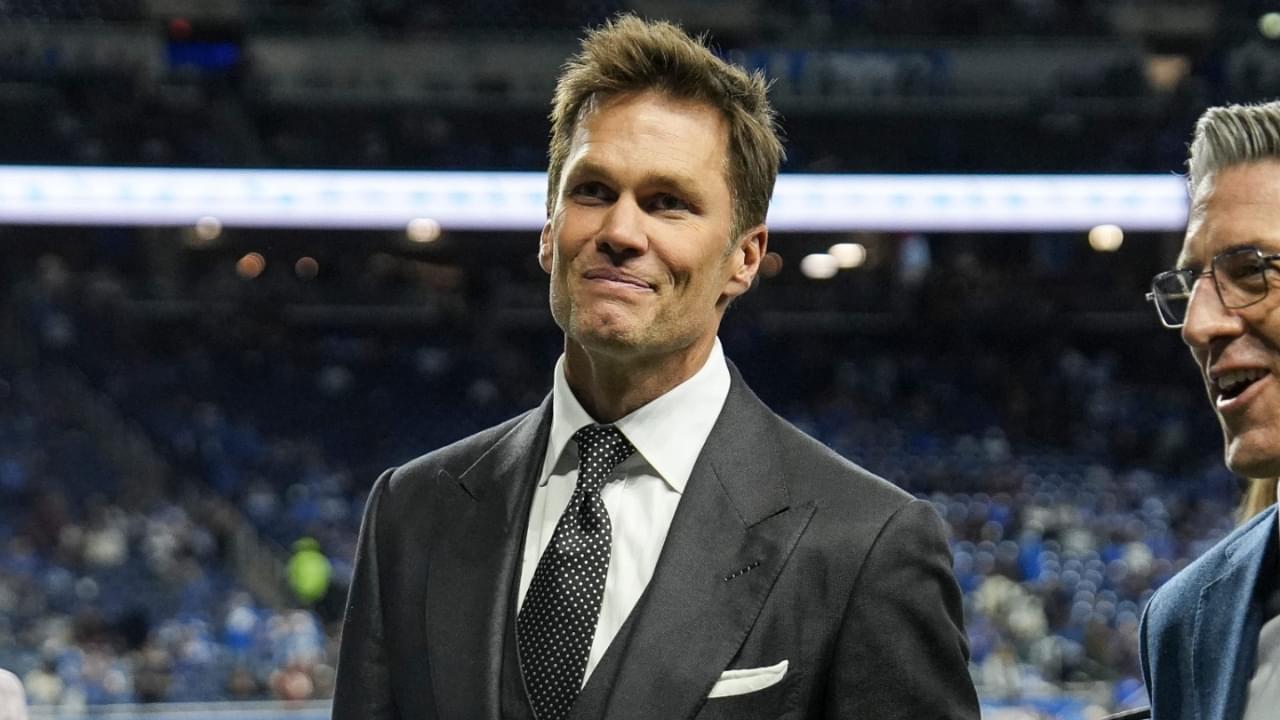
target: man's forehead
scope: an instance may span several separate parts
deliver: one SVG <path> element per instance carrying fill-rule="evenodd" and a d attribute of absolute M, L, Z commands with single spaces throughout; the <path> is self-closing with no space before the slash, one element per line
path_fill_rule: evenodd
<path fill-rule="evenodd" d="M 1228 166 L 1200 182 L 1200 189 L 1190 204 L 1187 226 L 1177 267 L 1202 267 L 1215 255 L 1233 247 L 1250 246 L 1280 250 L 1280 160 L 1270 159 Z"/>
<path fill-rule="evenodd" d="M 583 114 L 574 129 L 565 166 L 565 176 L 602 172 L 616 149 L 645 136 L 650 143 L 659 142 L 645 156 L 652 164 L 650 174 L 665 180 L 684 180 L 683 184 L 703 184 L 706 180 L 697 164 L 713 165 L 720 171 L 718 179 L 728 184 L 729 156 L 729 124 L 717 108 L 703 101 L 677 97 L 658 89 L 607 95 L 590 104 L 590 111 Z M 715 134 L 717 141 L 689 147 L 685 142 L 687 132 L 705 122 L 713 123 L 706 128 Z M 678 121 L 671 125 L 653 122 L 655 116 L 650 114 L 637 125 L 634 118 L 645 118 L 645 109 L 663 113 L 675 113 Z M 620 117 L 606 118 L 612 111 L 621 110 L 634 119 L 619 126 Z M 602 123 L 611 125 L 610 132 L 600 132 Z M 617 133 L 622 126 L 631 132 Z M 641 129 L 645 131 L 639 135 L 633 133 Z"/>
<path fill-rule="evenodd" d="M 682 97 L 660 89 L 645 89 L 593 95 L 583 104 L 573 129 L 572 140 L 576 144 L 602 118 L 621 108 L 634 111 L 652 108 L 661 111 L 673 112 L 686 117 L 695 117 L 698 123 L 710 122 L 714 124 L 716 134 L 722 134 L 728 139 L 729 122 L 727 116 L 710 102 L 694 98 Z"/>
<path fill-rule="evenodd" d="M 1203 236 L 1204 222 L 1204 213 L 1201 207 L 1194 206 L 1189 210 L 1188 223 L 1184 235 L 1182 246 L 1176 262 L 1176 267 L 1183 268 L 1203 265 L 1200 256 L 1203 251 L 1204 240 Z"/>

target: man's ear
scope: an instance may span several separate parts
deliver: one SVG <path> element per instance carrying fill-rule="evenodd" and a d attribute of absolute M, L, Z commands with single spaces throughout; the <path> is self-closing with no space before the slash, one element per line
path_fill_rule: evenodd
<path fill-rule="evenodd" d="M 538 255 L 539 264 L 545 272 L 549 274 L 552 272 L 554 251 L 551 234 L 552 224 L 549 218 L 545 223 L 540 235 Z"/>
<path fill-rule="evenodd" d="M 759 271 L 761 263 L 767 251 L 768 230 L 766 225 L 761 224 L 747 230 L 736 242 L 730 253 L 729 261 L 732 265 L 732 272 L 723 291 L 723 299 L 730 300 L 737 298 L 748 291 Z"/>

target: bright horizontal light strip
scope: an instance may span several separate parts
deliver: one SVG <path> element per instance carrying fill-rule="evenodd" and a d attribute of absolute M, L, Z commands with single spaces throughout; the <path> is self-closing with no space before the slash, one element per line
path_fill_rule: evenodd
<path fill-rule="evenodd" d="M 848 231 L 1081 231 L 1102 224 L 1116 224 L 1128 230 L 1164 231 L 1181 230 L 1185 225 L 1188 202 L 1184 180 L 1169 175 L 793 175 L 780 177 L 770 209 L 770 227 L 780 230 Z"/>
<path fill-rule="evenodd" d="M 194 225 L 200 217 L 214 217 L 225 227 L 281 227 L 387 229 L 405 230 L 411 220 L 427 217 L 450 229 L 525 229 L 541 227 L 544 212 L 545 181 L 540 173 L 360 171 L 309 170 L 0 166 L 0 223 L 157 226 Z"/>
<path fill-rule="evenodd" d="M 447 230 L 537 230 L 544 222 L 545 175 L 529 172 L 358 171 L 0 166 L 0 224 L 166 226 L 193 225 L 201 218 L 214 217 L 225 227 L 355 228 L 404 230 L 413 218 L 430 218 Z M 1169 231 L 1183 229 L 1188 208 L 1184 182 L 1173 175 L 826 175 L 784 174 L 779 178 L 769 216 L 770 229 L 780 231 L 1084 231 L 1101 224 L 1115 224 L 1129 231 Z"/>

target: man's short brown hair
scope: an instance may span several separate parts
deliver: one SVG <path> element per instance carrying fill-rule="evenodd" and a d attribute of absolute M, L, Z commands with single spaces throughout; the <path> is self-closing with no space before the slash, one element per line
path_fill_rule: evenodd
<path fill-rule="evenodd" d="M 561 178 L 576 128 L 585 114 L 607 97 L 655 89 L 675 98 L 702 101 L 722 112 L 730 128 L 726 176 L 733 201 L 733 239 L 749 228 L 764 222 L 779 167 L 784 155 L 775 113 L 767 99 L 767 83 L 761 72 L 750 73 L 713 55 L 702 38 L 693 38 L 676 25 L 663 21 L 646 21 L 631 15 L 622 15 L 589 32 L 582 42 L 582 51 L 567 62 L 557 83 L 551 115 L 552 130 L 549 149 L 547 214 L 554 212 Z"/>

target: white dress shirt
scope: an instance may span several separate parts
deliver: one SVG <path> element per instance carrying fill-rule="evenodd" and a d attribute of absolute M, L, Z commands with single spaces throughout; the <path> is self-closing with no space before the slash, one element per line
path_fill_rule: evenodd
<path fill-rule="evenodd" d="M 1257 648 L 1255 671 L 1249 683 L 1243 720 L 1263 720 L 1275 717 L 1276 708 L 1280 706 L 1280 615 L 1266 622 L 1260 632 Z"/>
<path fill-rule="evenodd" d="M 612 543 L 601 610 L 584 675 L 585 683 L 652 578 L 671 522 L 694 465 L 722 409 L 730 388 L 730 375 L 718 338 L 704 366 L 694 375 L 665 394 L 613 423 L 632 444 L 637 451 L 617 468 L 600 492 L 611 521 Z M 517 608 L 522 606 L 540 556 L 553 536 L 554 530 L 576 487 L 578 472 L 577 447 L 571 440 L 576 430 L 596 422 L 583 408 L 566 383 L 563 355 L 554 369 L 551 428 L 540 481 L 533 498 L 522 559 Z"/>

